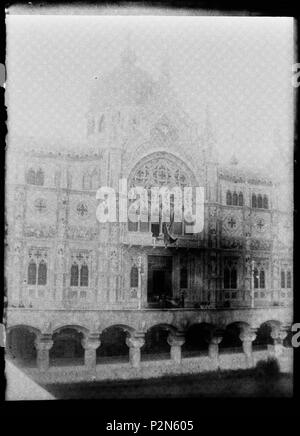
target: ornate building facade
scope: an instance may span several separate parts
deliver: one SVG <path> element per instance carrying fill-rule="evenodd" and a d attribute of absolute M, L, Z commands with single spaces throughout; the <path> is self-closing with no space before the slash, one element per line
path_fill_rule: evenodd
<path fill-rule="evenodd" d="M 124 344 L 129 353 L 129 367 L 141 368 L 141 356 L 151 329 L 160 328 L 165 332 L 172 364 L 183 367 L 182 351 L 188 330 L 194 325 L 200 324 L 208 345 L 207 368 L 216 368 L 218 352 L 227 326 L 235 325 L 247 366 L 253 364 L 252 344 L 261 325 L 269 324 L 273 350 L 281 344 L 292 322 L 292 216 L 281 209 L 278 197 L 278 182 L 267 175 L 240 166 L 235 158 L 228 166 L 221 165 L 215 157 L 216 142 L 208 110 L 205 124 L 200 131 L 184 112 L 173 94 L 168 71 L 164 70 L 156 81 L 138 67 L 134 54 L 129 49 L 123 55 L 118 67 L 108 75 L 94 81 L 87 117 L 87 139 L 85 144 L 55 144 L 24 138 L 9 142 L 6 204 L 7 228 L 6 274 L 8 303 L 7 314 L 8 344 L 15 355 L 36 355 L 39 370 L 48 370 L 51 356 L 76 356 L 77 348 L 82 347 L 85 366 L 92 370 L 101 358 L 101 347 L 106 341 L 104 333 L 113 327 L 124 333 Z M 152 186 L 204 186 L 204 230 L 195 234 L 187 222 L 174 223 L 172 230 L 176 240 L 167 244 L 163 237 L 162 219 L 156 222 L 100 223 L 96 217 L 97 204 L 96 193 L 100 186 L 109 186 L 118 191 L 120 179 L 127 179 L 129 187 L 142 186 L 148 189 Z M 108 342 L 114 342 L 114 334 L 110 333 Z"/>

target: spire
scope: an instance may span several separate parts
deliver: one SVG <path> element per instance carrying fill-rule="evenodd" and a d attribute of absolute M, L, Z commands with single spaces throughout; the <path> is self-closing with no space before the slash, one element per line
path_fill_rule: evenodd
<path fill-rule="evenodd" d="M 205 139 L 209 145 L 215 142 L 215 138 L 214 138 L 212 126 L 211 121 L 211 116 L 209 107 L 207 104 L 206 109 L 205 118 L 204 135 Z"/>
<path fill-rule="evenodd" d="M 214 160 L 214 162 L 217 158 L 216 142 L 212 127 L 210 110 L 208 105 L 206 106 L 205 119 L 205 123 L 204 127 L 203 134 L 204 145 L 207 151 L 207 155 L 210 160 Z"/>

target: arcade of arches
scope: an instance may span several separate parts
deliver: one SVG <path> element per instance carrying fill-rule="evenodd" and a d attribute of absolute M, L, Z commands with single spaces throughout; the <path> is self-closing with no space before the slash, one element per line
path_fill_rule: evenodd
<path fill-rule="evenodd" d="M 37 367 L 43 371 L 55 366 L 81 366 L 91 369 L 103 364 L 128 362 L 132 367 L 139 368 L 143 361 L 153 361 L 169 359 L 178 364 L 183 363 L 185 358 L 192 357 L 209 357 L 212 362 L 212 369 L 216 368 L 219 355 L 226 353 L 244 353 L 246 368 L 254 365 L 253 354 L 258 350 L 268 349 L 269 355 L 280 355 L 285 347 L 291 347 L 291 333 L 288 328 L 277 321 L 270 320 L 261 324 L 258 329 L 254 329 L 244 322 L 234 322 L 221 329 L 209 323 L 198 323 L 192 324 L 181 331 L 171 325 L 165 324 L 154 325 L 146 331 L 142 332 L 125 325 L 113 325 L 104 329 L 101 333 L 92 333 L 80 326 L 68 326 L 62 327 L 51 334 L 43 334 L 37 329 L 22 325 L 9 328 L 7 338 L 7 351 L 8 357 L 24 367 Z"/>

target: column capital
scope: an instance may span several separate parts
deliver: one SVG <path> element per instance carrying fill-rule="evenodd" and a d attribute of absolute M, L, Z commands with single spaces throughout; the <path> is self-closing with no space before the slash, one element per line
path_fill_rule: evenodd
<path fill-rule="evenodd" d="M 223 336 L 219 335 L 215 335 L 213 336 L 209 339 L 209 343 L 214 345 L 218 345 L 222 342 Z"/>
<path fill-rule="evenodd" d="M 285 339 L 288 334 L 288 332 L 286 330 L 282 329 L 276 329 L 271 331 L 271 336 L 273 340 L 277 340 L 282 341 Z"/>
<path fill-rule="evenodd" d="M 185 342 L 185 336 L 182 334 L 169 334 L 168 338 L 167 339 L 168 344 L 172 347 L 173 346 L 177 346 L 181 347 Z"/>
<path fill-rule="evenodd" d="M 48 338 L 48 334 L 46 338 L 41 337 L 36 339 L 34 342 L 35 348 L 39 351 L 45 350 L 48 351 L 52 348 L 53 344 L 53 342 L 52 337 Z"/>
<path fill-rule="evenodd" d="M 239 336 L 240 340 L 243 342 L 253 342 L 256 338 L 256 332 L 252 329 L 248 331 L 242 331 Z"/>
<path fill-rule="evenodd" d="M 100 346 L 101 342 L 98 334 L 98 337 L 85 337 L 81 342 L 82 345 L 85 350 L 95 350 Z"/>
<path fill-rule="evenodd" d="M 145 343 L 145 338 L 142 336 L 130 336 L 126 338 L 126 343 L 129 348 L 138 348 L 138 349 L 142 347 Z"/>

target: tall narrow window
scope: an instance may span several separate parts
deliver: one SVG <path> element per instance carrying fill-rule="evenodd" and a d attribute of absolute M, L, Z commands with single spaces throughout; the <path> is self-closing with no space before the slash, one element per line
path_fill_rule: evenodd
<path fill-rule="evenodd" d="M 71 268 L 71 286 L 78 286 L 79 272 L 78 266 L 77 264 L 73 264 Z"/>
<path fill-rule="evenodd" d="M 227 191 L 226 198 L 226 203 L 227 205 L 231 205 L 232 203 L 232 196 L 230 191 Z"/>
<path fill-rule="evenodd" d="M 35 185 L 36 181 L 35 183 L 35 171 L 32 169 L 30 169 L 27 173 L 26 178 L 26 182 L 29 184 Z"/>
<path fill-rule="evenodd" d="M 287 271 L 287 286 L 285 287 L 290 288 L 292 287 L 291 282 L 291 271 Z"/>
<path fill-rule="evenodd" d="M 259 194 L 257 198 L 257 206 L 258 208 L 262 208 L 263 205 L 262 200 L 262 196 Z"/>
<path fill-rule="evenodd" d="M 285 271 L 282 270 L 281 273 L 281 288 L 285 288 Z"/>
<path fill-rule="evenodd" d="M 230 280 L 231 278 L 230 283 L 230 288 L 232 289 L 236 289 L 237 287 L 237 272 L 236 268 L 233 268 L 231 269 Z"/>
<path fill-rule="evenodd" d="M 88 266 L 84 264 L 81 266 L 80 275 L 80 286 L 88 286 Z"/>
<path fill-rule="evenodd" d="M 131 269 L 130 276 L 130 287 L 134 288 L 137 287 L 138 287 L 138 268 L 135 266 L 134 265 Z"/>
<path fill-rule="evenodd" d="M 44 185 L 44 174 L 42 170 L 40 169 L 39 169 L 36 174 L 36 185 L 40 185 L 40 186 Z"/>
<path fill-rule="evenodd" d="M 188 287 L 188 274 L 187 269 L 186 267 L 182 267 L 180 270 L 180 288 L 184 289 Z"/>
<path fill-rule="evenodd" d="M 90 177 L 90 181 L 91 189 L 95 190 L 99 188 L 98 175 L 97 170 L 94 170 L 91 175 Z"/>
<path fill-rule="evenodd" d="M 47 283 L 47 266 L 45 262 L 43 261 L 41 261 L 38 268 L 38 285 L 46 285 Z"/>
<path fill-rule="evenodd" d="M 268 197 L 265 195 L 264 194 L 263 201 L 263 208 L 268 209 Z"/>
<path fill-rule="evenodd" d="M 224 271 L 224 287 L 225 289 L 229 289 L 230 287 L 230 270 L 229 268 L 225 268 Z"/>
<path fill-rule="evenodd" d="M 239 193 L 238 202 L 239 206 L 243 206 L 243 193 L 241 192 Z"/>
<path fill-rule="evenodd" d="M 90 178 L 89 174 L 84 174 L 83 177 L 83 189 L 90 189 Z"/>
<path fill-rule="evenodd" d="M 254 280 L 254 288 L 257 289 L 259 288 L 259 275 L 258 270 L 256 267 L 253 272 Z"/>
<path fill-rule="evenodd" d="M 238 196 L 236 192 L 234 192 L 232 198 L 232 204 L 235 206 L 239 205 L 238 204 Z"/>
<path fill-rule="evenodd" d="M 99 121 L 98 127 L 98 131 L 101 132 L 103 130 L 104 120 L 104 115 L 102 115 Z"/>
<path fill-rule="evenodd" d="M 36 283 L 37 270 L 37 266 L 35 262 L 31 261 L 28 266 L 28 276 L 27 281 L 29 285 L 35 285 Z"/>
<path fill-rule="evenodd" d="M 260 271 L 260 288 L 263 289 L 265 288 L 265 272 L 262 268 Z"/>
<path fill-rule="evenodd" d="M 254 194 L 252 194 L 252 208 L 256 208 L 257 206 L 257 202 L 256 195 Z"/>

